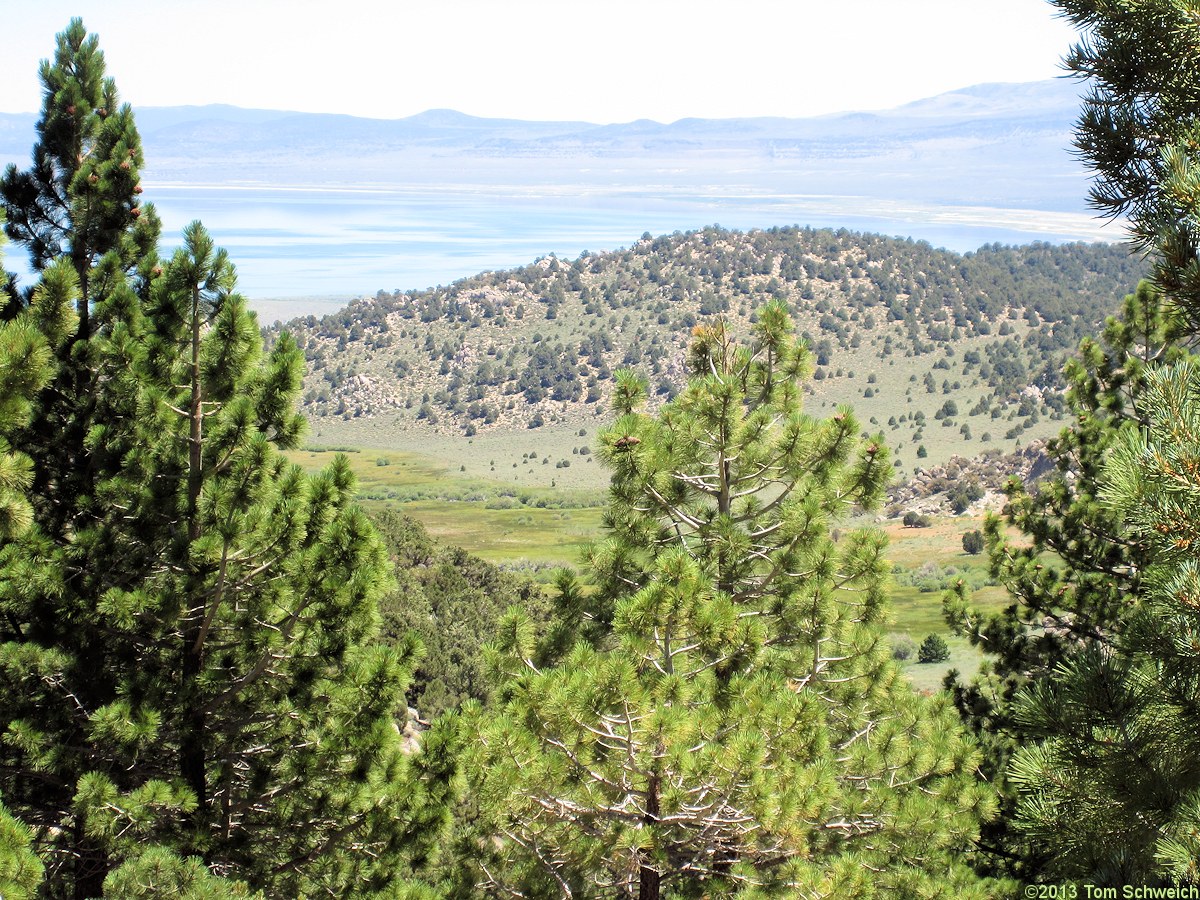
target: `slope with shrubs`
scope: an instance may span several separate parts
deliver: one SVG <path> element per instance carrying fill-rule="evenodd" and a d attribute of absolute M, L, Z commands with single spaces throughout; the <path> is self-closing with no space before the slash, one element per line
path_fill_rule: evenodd
<path fill-rule="evenodd" d="M 385 507 L 371 515 L 389 552 L 397 586 L 380 601 L 383 637 L 390 642 L 402 643 L 410 633 L 419 636 L 425 651 L 414 672 L 407 697 L 426 720 L 460 704 L 467 699 L 484 700 L 489 693 L 480 655 L 481 644 L 495 634 L 501 620 L 510 607 L 518 606 L 537 621 L 549 616 L 549 601 L 539 584 L 505 571 L 457 547 L 436 542 L 415 519 Z"/>
<path fill-rule="evenodd" d="M 747 333 L 764 301 L 785 300 L 816 359 L 812 390 L 820 407 L 849 401 L 873 425 L 886 423 L 898 467 L 906 469 L 1050 434 L 1062 409 L 1059 372 L 1065 353 L 1095 328 L 1139 277 L 1142 265 L 1123 246 L 1082 244 L 1012 247 L 989 245 L 965 255 L 935 249 L 926 243 L 851 232 L 788 227 L 742 233 L 712 227 L 656 238 L 646 235 L 626 250 L 584 254 L 571 262 L 548 256 L 519 269 L 484 273 L 427 291 L 380 293 L 321 319 L 310 316 L 287 324 L 308 358 L 303 407 L 324 441 L 385 445 L 422 435 L 465 436 L 592 423 L 605 409 L 614 370 L 631 366 L 650 379 L 652 407 L 673 396 L 683 383 L 685 346 L 695 325 L 722 315 L 735 333 Z"/>

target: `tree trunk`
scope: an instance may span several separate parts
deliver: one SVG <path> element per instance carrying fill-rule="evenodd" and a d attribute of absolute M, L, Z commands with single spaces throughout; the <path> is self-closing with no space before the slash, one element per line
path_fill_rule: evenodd
<path fill-rule="evenodd" d="M 191 343 L 191 394 L 189 412 L 189 464 L 188 487 L 188 543 L 196 541 L 200 536 L 200 526 L 198 516 L 198 503 L 203 483 L 202 460 L 202 436 L 203 414 L 202 389 L 200 374 L 200 342 L 201 332 L 199 287 L 193 285 Z"/>
<path fill-rule="evenodd" d="M 83 818 L 79 815 L 74 828 L 74 846 L 75 854 L 72 890 L 71 894 L 72 900 L 92 900 L 101 896 L 103 892 L 103 883 L 108 873 L 109 867 L 107 856 L 85 833 Z"/>
<path fill-rule="evenodd" d="M 648 866 L 643 861 L 639 868 L 639 878 L 638 900 L 659 900 L 661 889 L 661 876 L 657 869 Z M 659 791 L 659 778 L 657 774 L 652 774 L 649 779 L 646 796 L 646 810 L 643 817 L 643 821 L 649 829 L 657 823 L 660 810 L 658 791 Z"/>
<path fill-rule="evenodd" d="M 203 632 L 206 608 L 201 606 L 187 609 L 187 619 L 183 630 L 182 677 L 185 707 L 181 753 L 181 776 L 196 796 L 197 805 L 195 817 L 203 817 L 208 798 L 205 766 L 207 721 L 197 686 L 203 666 L 204 648 Z M 200 378 L 200 341 L 201 331 L 199 286 L 193 286 L 191 333 L 191 393 L 189 411 L 189 467 L 187 487 L 187 545 L 199 539 L 201 532 L 198 511 L 198 505 L 203 482 L 202 461 L 202 427 L 203 419 L 202 388 Z"/>

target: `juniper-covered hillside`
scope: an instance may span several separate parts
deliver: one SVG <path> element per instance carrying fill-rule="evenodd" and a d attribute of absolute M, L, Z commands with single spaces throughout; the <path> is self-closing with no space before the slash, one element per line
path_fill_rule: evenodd
<path fill-rule="evenodd" d="M 1061 407 L 1059 372 L 1066 352 L 1097 328 L 1144 269 L 1125 246 L 1082 244 L 1011 247 L 991 245 L 964 256 L 900 238 L 789 227 L 743 233 L 714 228 L 656 238 L 646 235 L 628 249 L 583 255 L 571 262 L 548 257 L 520 269 L 480 274 L 443 287 L 358 300 L 331 317 L 299 319 L 283 326 L 296 337 L 308 360 L 303 406 L 318 431 L 337 435 L 339 422 L 371 417 L 376 434 L 387 434 L 386 424 L 460 434 L 591 421 L 605 409 L 613 371 L 630 366 L 648 375 L 656 402 L 674 394 L 683 382 L 683 353 L 694 325 L 721 315 L 743 334 L 764 302 L 775 297 L 787 301 L 816 357 L 814 392 L 830 402 L 851 402 L 865 419 L 891 417 L 897 453 L 912 464 L 926 418 L 948 419 L 957 430 L 942 456 L 1008 445 Z"/>

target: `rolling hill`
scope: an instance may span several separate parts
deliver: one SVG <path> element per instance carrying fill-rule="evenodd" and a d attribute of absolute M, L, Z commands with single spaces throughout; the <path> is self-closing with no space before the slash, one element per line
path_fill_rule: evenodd
<path fill-rule="evenodd" d="M 916 242 L 853 232 L 790 228 L 743 232 L 712 228 L 654 238 L 647 234 L 628 248 L 564 261 L 550 255 L 517 269 L 481 273 L 443 288 L 379 294 L 329 316 L 299 318 L 284 326 L 297 338 L 309 361 L 303 402 L 317 443 L 421 450 L 461 464 L 463 473 L 538 483 L 597 486 L 600 476 L 587 448 L 587 434 L 607 420 L 610 377 L 618 367 L 636 368 L 649 380 L 656 403 L 671 397 L 683 382 L 683 351 L 695 323 L 721 315 L 740 331 L 750 326 L 759 305 L 773 296 L 787 299 L 815 357 L 809 412 L 850 404 L 870 430 L 885 432 L 900 473 L 989 449 L 1008 450 L 1058 430 L 1063 408 L 1059 370 L 1065 355 L 1111 311 L 1141 276 L 1140 263 L 1122 246 L 1092 244 L 989 246 L 961 255 Z"/>

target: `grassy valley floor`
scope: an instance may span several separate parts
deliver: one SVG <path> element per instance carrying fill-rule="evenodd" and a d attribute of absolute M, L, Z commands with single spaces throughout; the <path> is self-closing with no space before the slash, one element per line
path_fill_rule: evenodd
<path fill-rule="evenodd" d="M 491 435 L 470 440 L 454 436 L 427 442 L 427 453 L 365 447 L 309 447 L 292 453 L 293 460 L 309 471 L 323 467 L 339 452 L 345 453 L 359 482 L 360 497 L 367 508 L 389 506 L 415 517 L 436 539 L 460 547 L 488 561 L 548 583 L 555 568 L 578 566 L 584 545 L 601 536 L 601 520 L 605 505 L 605 472 L 595 459 L 570 450 L 595 437 L 594 429 L 581 436 L 576 429 L 540 429 L 536 435 Z M 1010 601 L 1002 587 L 988 584 L 986 556 L 966 554 L 962 548 L 962 533 L 981 527 L 981 517 L 964 515 L 937 519 L 927 528 L 905 528 L 900 519 L 865 518 L 850 525 L 880 527 L 887 533 L 893 572 L 890 592 L 893 622 L 889 630 L 894 642 L 919 644 L 931 632 L 945 636 L 952 655 L 944 663 L 920 664 L 913 657 L 903 662 L 907 674 L 920 689 L 937 690 L 948 668 L 974 672 L 982 658 L 966 641 L 949 633 L 941 615 L 941 593 L 961 577 L 972 587 L 978 605 L 997 610 Z M 571 466 L 555 466 L 563 460 L 572 460 Z"/>

